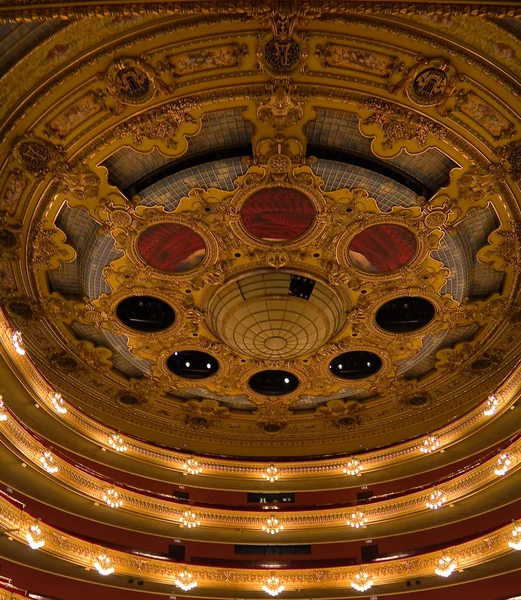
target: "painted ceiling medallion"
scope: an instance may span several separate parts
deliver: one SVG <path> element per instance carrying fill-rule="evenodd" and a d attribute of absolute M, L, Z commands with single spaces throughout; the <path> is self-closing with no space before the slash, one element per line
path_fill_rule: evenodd
<path fill-rule="evenodd" d="M 256 191 L 247 199 L 242 208 L 242 218 L 244 226 L 250 234 L 265 241 L 272 242 L 285 242 L 293 240 L 305 234 L 310 228 L 313 223 L 315 215 L 313 206 L 309 199 L 301 192 L 295 189 L 286 187 L 272 187 Z"/>
<path fill-rule="evenodd" d="M 354 266 L 360 270 L 369 273 L 387 273 L 398 269 L 404 266 L 414 257 L 417 247 L 416 239 L 413 233 L 403 226 L 392 224 L 379 224 L 365 229 L 353 238 L 349 246 L 349 257 Z"/>
<path fill-rule="evenodd" d="M 182 273 L 197 268 L 204 258 L 206 251 L 203 240 L 198 234 L 187 227 L 176 223 L 161 223 L 152 226 L 145 230 L 140 236 L 137 244 L 139 252 L 144 260 L 151 266 L 159 270 L 171 273 Z"/>

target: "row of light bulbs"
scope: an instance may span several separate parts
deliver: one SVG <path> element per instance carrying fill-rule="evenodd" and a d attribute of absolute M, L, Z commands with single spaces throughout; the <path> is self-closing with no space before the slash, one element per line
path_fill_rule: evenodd
<path fill-rule="evenodd" d="M 441 445 L 440 439 L 433 435 L 429 435 L 422 441 L 418 447 L 421 453 L 429 454 L 440 449 Z M 108 437 L 108 444 L 115 452 L 126 452 L 128 448 L 122 436 L 118 434 L 113 434 Z M 184 461 L 183 468 L 186 473 L 192 475 L 198 475 L 202 473 L 203 469 L 200 463 L 193 456 Z M 343 467 L 344 474 L 351 476 L 360 476 L 363 467 L 357 459 L 350 459 Z M 484 405 L 483 416 L 492 416 L 499 409 L 499 401 L 496 395 L 490 395 Z M 19 331 L 13 331 L 11 338 L 14 349 L 19 355 L 25 355 L 25 350 L 21 332 Z M 67 414 L 67 409 L 64 401 L 60 394 L 54 393 L 51 398 L 51 403 L 58 414 Z M 274 483 L 279 480 L 280 473 L 273 463 L 262 474 L 262 478 L 271 483 Z M 7 418 L 0 408 L 0 421 L 5 420 Z"/>

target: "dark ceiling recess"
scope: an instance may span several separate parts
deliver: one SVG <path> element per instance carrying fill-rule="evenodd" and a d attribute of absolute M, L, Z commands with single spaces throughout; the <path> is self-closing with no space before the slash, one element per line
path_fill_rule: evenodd
<path fill-rule="evenodd" d="M 181 377 L 189 379 L 204 379 L 216 373 L 219 368 L 219 362 L 212 356 L 204 352 L 190 350 L 175 352 L 167 359 L 167 367 L 175 374 Z"/>
<path fill-rule="evenodd" d="M 435 311 L 432 303 L 425 299 L 420 297 L 400 297 L 389 301 L 378 310 L 376 316 L 376 322 L 383 330 L 395 333 L 402 333 L 415 331 L 424 327 L 434 318 Z"/>
<path fill-rule="evenodd" d="M 382 364 L 381 360 L 376 354 L 365 351 L 350 351 L 342 354 L 332 360 L 329 366 L 332 373 L 336 376 L 343 379 L 361 379 L 374 374 L 380 369 Z"/>
<path fill-rule="evenodd" d="M 295 375 L 289 372 L 281 370 L 266 370 L 255 374 L 250 378 L 249 383 L 250 388 L 257 393 L 269 396 L 277 396 L 286 394 L 294 391 L 299 386 L 299 380 Z"/>
<path fill-rule="evenodd" d="M 303 276 L 291 274 L 290 284 L 289 295 L 307 300 L 309 299 L 313 291 L 315 285 L 315 281 L 309 278 Z"/>
<path fill-rule="evenodd" d="M 157 298 L 149 296 L 134 296 L 125 299 L 118 304 L 116 311 L 117 317 L 123 324 L 132 329 L 143 332 L 158 332 L 166 329 L 174 323 L 175 317 L 175 311 L 165 302 Z"/>

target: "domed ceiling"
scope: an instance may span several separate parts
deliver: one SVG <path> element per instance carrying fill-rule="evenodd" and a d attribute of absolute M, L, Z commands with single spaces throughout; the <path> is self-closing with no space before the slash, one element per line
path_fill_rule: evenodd
<path fill-rule="evenodd" d="M 506 71 L 494 63 L 508 50 L 488 48 L 497 58 L 479 59 L 453 41 L 465 33 L 457 17 L 410 16 L 401 23 L 363 14 L 272 15 L 261 12 L 248 19 L 233 11 L 229 14 L 186 17 L 186 23 L 132 16 L 114 18 L 105 25 L 105 39 L 91 59 L 80 58 L 75 23 L 56 31 L 41 49 L 46 65 L 15 85 L 27 98 L 16 108 L 8 91 L 14 72 L 6 74 L 1 100 L 11 128 L 2 149 L 0 295 L 6 314 L 5 331 L 19 330 L 38 372 L 27 374 L 41 394 L 51 389 L 108 426 L 150 441 L 176 447 L 181 439 L 192 451 L 241 456 L 305 456 L 373 448 L 424 434 L 473 410 L 511 372 L 517 361 L 518 228 L 521 161 L 518 86 L 514 76 L 519 64 L 511 57 Z M 35 78 L 49 77 L 40 90 Z"/>

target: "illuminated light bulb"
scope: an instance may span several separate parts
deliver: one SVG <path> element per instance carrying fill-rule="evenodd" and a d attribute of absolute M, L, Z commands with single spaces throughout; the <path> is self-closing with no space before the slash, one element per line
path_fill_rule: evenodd
<path fill-rule="evenodd" d="M 29 529 L 26 535 L 26 539 L 31 549 L 36 550 L 44 546 L 46 541 L 43 539 L 43 535 L 38 523 L 39 522 L 35 522 Z"/>
<path fill-rule="evenodd" d="M 356 573 L 351 581 L 351 587 L 358 591 L 363 592 L 369 589 L 373 586 L 373 582 L 369 574 L 362 570 L 360 572 Z"/>
<path fill-rule="evenodd" d="M 65 406 L 64 401 L 60 393 L 55 393 L 51 399 L 53 406 L 57 413 L 61 414 L 65 414 L 67 413 L 67 409 Z"/>
<path fill-rule="evenodd" d="M 54 464 L 54 458 L 50 451 L 46 451 L 40 456 L 39 461 L 43 469 L 50 474 L 55 474 L 59 470 L 58 466 Z"/>
<path fill-rule="evenodd" d="M 106 576 L 112 574 L 115 570 L 111 563 L 110 557 L 105 553 L 101 553 L 94 562 L 94 566 L 101 575 Z"/>
<path fill-rule="evenodd" d="M 447 497 L 443 491 L 438 489 L 434 489 L 426 503 L 426 507 L 430 509 L 436 510 L 442 507 L 447 501 Z"/>
<path fill-rule="evenodd" d="M 185 511 L 179 519 L 181 527 L 194 528 L 200 525 L 200 522 L 197 517 L 195 513 L 189 511 Z"/>
<path fill-rule="evenodd" d="M 440 557 L 438 563 L 438 567 L 435 568 L 435 573 L 440 576 L 445 577 L 449 577 L 457 568 L 457 564 L 455 559 L 447 555 Z"/>
<path fill-rule="evenodd" d="M 490 396 L 489 396 L 485 404 L 485 408 L 483 412 L 484 416 L 490 416 L 494 414 L 496 412 L 499 405 L 499 402 L 496 396 L 497 395 L 492 395 Z"/>
<path fill-rule="evenodd" d="M 123 505 L 123 501 L 119 497 L 118 492 L 113 488 L 108 488 L 103 496 L 103 501 L 111 508 L 119 508 Z"/>
<path fill-rule="evenodd" d="M 511 533 L 511 539 L 508 543 L 508 546 L 513 549 L 518 551 L 521 550 L 521 526 L 515 525 L 514 524 L 514 528 Z"/>
<path fill-rule="evenodd" d="M 194 588 L 198 585 L 196 580 L 195 580 L 193 575 L 189 571 L 185 570 L 176 575 L 176 579 L 175 579 L 174 583 L 184 591 L 188 591 Z"/>
<path fill-rule="evenodd" d="M 271 483 L 276 482 L 279 478 L 278 469 L 274 466 L 273 462 L 269 467 L 267 467 L 265 471 L 262 475 L 263 479 L 265 479 L 269 482 Z"/>
<path fill-rule="evenodd" d="M 347 525 L 357 529 L 365 527 L 368 520 L 364 513 L 360 511 L 356 511 L 349 516 L 346 523 Z"/>
<path fill-rule="evenodd" d="M 188 474 L 195 475 L 201 474 L 203 470 L 199 463 L 195 458 L 193 455 L 192 457 L 188 458 L 183 465 L 183 467 Z"/>
<path fill-rule="evenodd" d="M 15 350 L 18 354 L 22 356 L 26 354 L 25 350 L 21 332 L 17 331 L 14 331 L 11 337 L 12 342 Z"/>
<path fill-rule="evenodd" d="M 511 460 L 507 453 L 501 453 L 497 460 L 497 467 L 494 471 L 496 475 L 500 476 L 504 476 L 507 472 L 511 464 Z"/>
<path fill-rule="evenodd" d="M 278 577 L 272 576 L 274 577 L 269 577 L 263 585 L 262 590 L 271 596 L 276 596 L 283 592 L 285 588 L 281 582 Z"/>
<path fill-rule="evenodd" d="M 7 420 L 8 416 L 5 405 L 3 401 L 3 397 L 4 396 L 0 395 L 0 422 L 3 422 Z"/>
<path fill-rule="evenodd" d="M 262 530 L 269 534 L 273 535 L 278 533 L 284 529 L 283 525 L 279 524 L 279 520 L 273 517 L 267 518 L 266 524 L 262 526 Z"/>
<path fill-rule="evenodd" d="M 430 453 L 436 451 L 440 446 L 440 441 L 434 436 L 428 436 L 423 442 L 419 449 L 423 453 Z"/>
<path fill-rule="evenodd" d="M 360 476 L 363 469 L 363 466 L 355 459 L 351 459 L 347 463 L 343 468 L 344 474 L 351 476 Z"/>
<path fill-rule="evenodd" d="M 127 447 L 124 440 L 119 434 L 114 434 L 108 437 L 108 444 L 117 452 L 126 452 L 128 448 Z"/>

